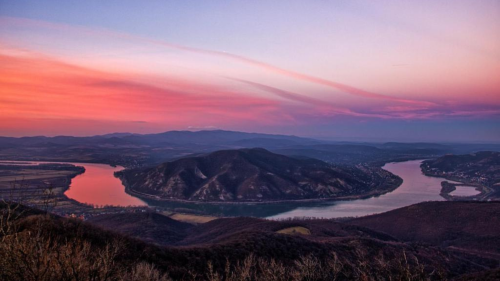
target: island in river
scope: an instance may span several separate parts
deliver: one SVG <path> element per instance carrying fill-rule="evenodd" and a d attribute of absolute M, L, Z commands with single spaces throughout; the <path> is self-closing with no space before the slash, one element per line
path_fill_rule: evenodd
<path fill-rule="evenodd" d="M 248 203 L 242 204 L 214 204 L 195 202 L 163 201 L 141 198 L 148 205 L 167 214 L 176 214 L 181 213 L 194 215 L 209 214 L 215 216 L 247 216 L 280 218 L 301 217 L 316 217 L 331 218 L 357 216 L 379 213 L 425 201 L 434 201 L 445 200 L 440 195 L 441 184 L 442 178 L 425 176 L 420 169 L 421 160 L 385 164 L 382 168 L 393 174 L 400 176 L 404 180 L 403 184 L 394 190 L 383 195 L 358 200 L 309 202 L 297 201 L 263 204 Z M 77 176 L 67 181 L 65 187 L 55 184 L 61 191 L 60 203 L 56 207 L 61 215 L 72 214 L 88 216 L 102 212 L 142 211 L 147 207 L 137 208 L 126 207 L 137 203 L 130 204 L 131 200 L 140 200 L 125 193 L 125 189 L 119 180 L 113 176 L 113 172 L 121 168 L 100 164 L 86 164 L 82 163 L 76 165 L 86 167 L 85 173 Z M 119 207 L 93 208 L 80 202 L 99 206 L 106 205 L 114 205 Z M 462 194 L 455 191 L 451 195 L 458 195 Z M 95 195 L 107 194 L 109 196 L 97 196 Z M 27 166 L 30 162 L 21 162 Z M 114 201 L 104 201 L 110 198 Z"/>
<path fill-rule="evenodd" d="M 377 167 L 332 165 L 316 159 L 299 159 L 273 153 L 261 148 L 252 149 L 224 150 L 200 156 L 184 158 L 149 168 L 132 169 L 121 171 L 116 173 L 131 194 L 149 199 L 192 202 L 235 203 L 260 203 L 289 201 L 340 200 L 365 198 L 382 194 L 394 190 L 403 182 L 401 178 L 387 171 Z"/>

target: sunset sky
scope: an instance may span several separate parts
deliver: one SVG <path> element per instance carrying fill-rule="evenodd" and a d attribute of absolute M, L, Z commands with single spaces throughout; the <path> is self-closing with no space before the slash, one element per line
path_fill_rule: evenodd
<path fill-rule="evenodd" d="M 65 135 L 83 136 L 117 132 L 152 133 L 173 130 L 219 129 L 296 135 L 334 140 L 397 141 L 500 142 L 500 0 L 400 1 L 315 0 L 309 1 L 131 1 L 46 1 L 0 0 L 0 136 Z"/>

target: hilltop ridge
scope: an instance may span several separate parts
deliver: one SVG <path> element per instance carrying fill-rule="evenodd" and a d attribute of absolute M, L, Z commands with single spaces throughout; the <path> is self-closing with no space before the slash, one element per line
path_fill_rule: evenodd
<path fill-rule="evenodd" d="M 356 167 L 352 166 L 348 167 L 328 164 L 322 161 L 313 159 L 297 159 L 273 153 L 261 148 L 252 149 L 224 150 L 200 156 L 184 158 L 150 168 L 132 169 L 116 173 L 130 192 L 137 196 L 151 196 L 157 199 L 171 199 L 195 201 L 264 201 L 314 199 L 334 199 L 343 197 L 366 196 L 383 193 L 396 188 L 402 181 L 399 177 L 379 168 Z"/>

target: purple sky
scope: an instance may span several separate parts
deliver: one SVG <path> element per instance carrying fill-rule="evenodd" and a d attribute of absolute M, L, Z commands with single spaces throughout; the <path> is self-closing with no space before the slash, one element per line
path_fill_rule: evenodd
<path fill-rule="evenodd" d="M 90 135 L 120 131 L 144 133 L 184 129 L 222 129 L 291 134 L 337 140 L 500 142 L 500 1 L 254 1 L 58 1 L 0 1 L 0 136 L 45 135 Z"/>

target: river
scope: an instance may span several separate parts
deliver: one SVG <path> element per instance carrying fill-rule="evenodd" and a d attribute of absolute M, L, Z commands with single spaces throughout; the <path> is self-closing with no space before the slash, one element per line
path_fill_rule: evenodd
<path fill-rule="evenodd" d="M 118 166 L 114 167 L 105 164 L 83 163 L 57 162 L 35 161 L 18 161 L 0 160 L 0 170 L 2 165 L 28 165 L 51 164 L 57 163 L 70 164 L 85 167 L 85 172 L 72 179 L 69 189 L 64 193 L 67 197 L 82 203 L 91 204 L 98 206 L 106 205 L 121 206 L 143 206 L 148 205 L 143 201 L 130 195 L 125 192 L 124 187 L 119 179 L 114 177 L 114 172 L 125 168 Z"/>
<path fill-rule="evenodd" d="M 69 188 L 65 193 L 67 197 L 83 203 L 98 205 L 129 206 L 146 206 L 145 202 L 126 193 L 124 187 L 119 179 L 114 176 L 114 172 L 125 168 L 119 166 L 115 167 L 102 164 L 86 164 L 72 163 L 72 164 L 85 167 L 85 173 L 76 176 L 72 181 Z"/>
<path fill-rule="evenodd" d="M 345 201 L 295 202 L 260 204 L 219 204 L 171 202 L 148 200 L 142 200 L 127 194 L 119 179 L 114 177 L 114 172 L 123 169 L 122 167 L 113 167 L 103 164 L 71 163 L 85 167 L 86 172 L 75 177 L 72 181 L 70 187 L 65 193 L 68 197 L 84 203 L 97 205 L 134 206 L 144 205 L 159 206 L 178 212 L 186 211 L 206 214 L 228 216 L 250 216 L 280 219 L 294 217 L 310 217 L 331 218 L 361 216 L 383 212 L 425 201 L 443 201 L 444 199 L 439 195 L 441 188 L 440 182 L 445 179 L 425 176 L 421 171 L 420 167 L 421 159 L 403 162 L 385 164 L 383 168 L 399 176 L 403 179 L 402 185 L 392 192 L 374 198 Z"/>
<path fill-rule="evenodd" d="M 392 192 L 376 197 L 366 199 L 347 201 L 333 202 L 328 206 L 323 206 L 307 208 L 298 208 L 291 211 L 272 216 L 272 218 L 305 217 L 316 217 L 331 218 L 361 216 L 385 212 L 398 208 L 426 201 L 444 201 L 445 199 L 439 195 L 443 178 L 429 177 L 423 174 L 420 168 L 421 160 L 416 160 L 412 161 L 389 163 L 382 168 L 404 179 L 402 185 Z"/>

